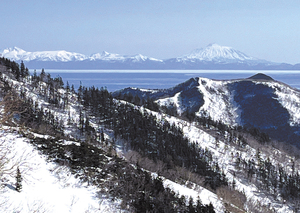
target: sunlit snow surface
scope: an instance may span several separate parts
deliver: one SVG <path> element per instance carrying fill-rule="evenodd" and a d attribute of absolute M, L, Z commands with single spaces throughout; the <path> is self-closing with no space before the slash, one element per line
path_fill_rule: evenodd
<path fill-rule="evenodd" d="M 0 139 L 1 149 L 6 148 L 10 150 L 9 157 L 12 161 L 7 167 L 20 160 L 19 165 L 23 179 L 22 183 L 23 187 L 21 192 L 18 192 L 14 189 L 15 185 L 15 170 L 11 175 L 7 174 L 2 177 L 0 193 L 0 212 L 20 212 L 24 213 L 41 212 L 70 212 L 74 213 L 91 212 L 115 212 L 119 211 L 116 207 L 117 203 L 111 203 L 107 198 L 99 198 L 97 192 L 97 188 L 83 184 L 71 174 L 68 168 L 47 162 L 45 157 L 40 155 L 27 140 L 16 133 L 9 133 L 8 130 L 1 131 Z"/>
<path fill-rule="evenodd" d="M 21 61 L 27 62 L 36 60 L 39 61 L 46 61 L 63 62 L 78 61 L 82 61 L 86 60 L 91 61 L 101 60 L 106 61 L 121 61 L 132 60 L 132 62 L 138 62 L 150 60 L 153 61 L 162 62 L 162 60 L 151 58 L 138 54 L 132 56 L 128 55 L 122 55 L 110 53 L 104 51 L 100 54 L 101 53 L 96 53 L 89 56 L 82 54 L 73 52 L 69 52 L 64 50 L 54 51 L 43 51 L 29 52 L 17 47 L 12 48 L 6 48 L 1 52 L 0 50 L 0 55 L 6 58 L 17 61 Z"/>
<path fill-rule="evenodd" d="M 202 187 L 199 187 L 198 191 L 187 187 L 183 185 L 181 185 L 167 179 L 165 179 L 164 182 L 164 186 L 169 188 L 180 195 L 182 195 L 186 197 L 187 199 L 190 197 L 192 197 L 194 201 L 197 201 L 198 198 L 200 198 L 201 202 L 206 205 L 208 205 L 211 203 L 213 204 L 215 212 L 218 213 L 223 213 L 225 210 L 223 203 L 220 200 L 217 195 L 210 191 Z"/>
<path fill-rule="evenodd" d="M 204 95 L 204 105 L 200 109 L 198 113 L 205 112 L 214 120 L 218 121 L 222 121 L 224 123 L 232 125 L 238 120 L 237 108 L 233 107 L 232 104 L 231 95 L 226 86 L 230 81 L 218 81 L 212 80 L 205 78 L 199 78 L 199 82 L 200 86 L 198 87 L 200 92 Z"/>

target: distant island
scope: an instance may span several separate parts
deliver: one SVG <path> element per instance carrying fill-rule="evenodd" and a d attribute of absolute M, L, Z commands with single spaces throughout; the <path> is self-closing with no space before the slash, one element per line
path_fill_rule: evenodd
<path fill-rule="evenodd" d="M 29 69 L 70 69 L 81 70 L 85 69 L 102 70 L 300 70 L 300 63 L 294 65 L 285 63 L 277 63 L 249 56 L 241 52 L 230 47 L 222 46 L 215 44 L 211 44 L 206 47 L 194 50 L 190 54 L 184 55 L 180 57 L 167 59 L 163 60 L 144 56 L 140 54 L 134 55 L 122 55 L 105 52 L 93 54 L 89 56 L 83 54 L 72 52 L 68 52 L 63 50 L 59 51 L 50 51 L 28 52 L 17 47 L 4 49 L 5 50 L 0 51 L 0 56 L 18 62 L 23 61 Z"/>

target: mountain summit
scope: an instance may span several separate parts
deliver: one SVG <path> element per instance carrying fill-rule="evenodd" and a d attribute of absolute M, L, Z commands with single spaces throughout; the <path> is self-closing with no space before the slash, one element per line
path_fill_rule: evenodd
<path fill-rule="evenodd" d="M 247 55 L 239 51 L 232 48 L 233 47 L 221 46 L 220 45 L 213 43 L 215 44 L 211 44 L 204 48 L 197 49 L 193 51 L 189 54 L 177 58 L 178 61 L 204 61 L 218 63 L 246 63 L 244 62 L 252 63 L 267 62 Z"/>

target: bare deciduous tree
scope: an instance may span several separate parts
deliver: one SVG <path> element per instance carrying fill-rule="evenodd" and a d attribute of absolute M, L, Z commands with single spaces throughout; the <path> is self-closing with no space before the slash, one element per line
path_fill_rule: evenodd
<path fill-rule="evenodd" d="M 10 92 L 7 92 L 0 102 L 0 111 L 1 109 L 0 118 L 0 124 L 3 125 L 12 125 L 13 123 L 13 118 L 18 119 L 16 120 L 20 119 L 21 114 L 25 112 L 26 110 L 26 108 L 24 108 L 23 102 L 17 94 L 12 91 L 8 91 Z"/>
<path fill-rule="evenodd" d="M 241 212 L 245 212 L 244 208 L 244 204 L 245 204 L 247 200 L 245 195 L 240 192 L 233 190 L 228 187 L 220 187 L 217 189 L 217 193 L 218 197 L 222 198 L 225 204 L 226 209 L 231 212 L 237 212 L 237 213 Z"/>

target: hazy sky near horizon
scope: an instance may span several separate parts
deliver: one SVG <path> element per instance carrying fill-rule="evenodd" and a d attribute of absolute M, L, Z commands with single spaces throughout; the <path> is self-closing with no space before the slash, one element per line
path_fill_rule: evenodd
<path fill-rule="evenodd" d="M 294 0 L 163 0 L 50 0 L 9 0 L 2 3 L 0 9 L 1 20 L 0 25 L 0 49 L 16 46 L 27 51 L 58 50 L 64 50 L 82 53 L 88 55 L 104 51 L 126 55 L 141 54 L 150 57 L 162 59 L 177 57 L 189 53 L 194 49 L 204 47 L 211 43 L 216 43 L 223 46 L 230 46 L 251 56 L 276 62 L 300 63 L 300 0 Z"/>

